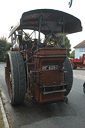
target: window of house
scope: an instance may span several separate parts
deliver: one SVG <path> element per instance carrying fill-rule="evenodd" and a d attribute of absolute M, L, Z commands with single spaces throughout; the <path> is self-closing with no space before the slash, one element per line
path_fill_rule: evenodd
<path fill-rule="evenodd" d="M 85 52 L 85 48 L 80 48 L 79 52 L 80 51 L 81 52 Z"/>

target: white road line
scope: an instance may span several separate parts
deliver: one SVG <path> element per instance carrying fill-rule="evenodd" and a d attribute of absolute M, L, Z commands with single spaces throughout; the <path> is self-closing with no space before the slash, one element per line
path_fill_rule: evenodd
<path fill-rule="evenodd" d="M 82 75 L 77 75 L 78 77 L 82 77 Z"/>
<path fill-rule="evenodd" d="M 80 79 L 85 80 L 85 76 L 81 75 L 79 75 L 73 74 L 74 77 Z"/>

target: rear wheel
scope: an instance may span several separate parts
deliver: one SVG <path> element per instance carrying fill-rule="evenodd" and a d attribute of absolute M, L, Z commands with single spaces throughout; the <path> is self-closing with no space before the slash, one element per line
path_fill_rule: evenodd
<path fill-rule="evenodd" d="M 73 81 L 73 72 L 71 63 L 69 59 L 67 58 L 69 57 L 67 57 L 63 65 L 64 67 L 65 72 L 64 73 L 64 80 L 67 85 L 66 90 L 67 91 L 63 94 L 66 96 L 70 93 L 72 87 Z"/>
<path fill-rule="evenodd" d="M 12 105 L 17 104 L 23 103 L 25 97 L 26 87 L 26 81 L 24 64 L 22 56 L 19 52 L 11 52 L 7 54 L 7 76 L 6 81 L 8 86 L 8 90 L 10 99 L 10 101 Z"/>

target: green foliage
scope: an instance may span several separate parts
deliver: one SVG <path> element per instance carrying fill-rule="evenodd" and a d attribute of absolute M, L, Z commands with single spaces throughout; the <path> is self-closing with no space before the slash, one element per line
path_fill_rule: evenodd
<path fill-rule="evenodd" d="M 0 62 L 4 62 L 6 57 L 6 55 L 9 50 L 11 46 L 11 44 L 7 42 L 6 38 L 2 37 L 0 40 Z"/>
<path fill-rule="evenodd" d="M 75 50 L 73 50 L 70 55 L 70 58 L 75 58 Z"/>
<path fill-rule="evenodd" d="M 67 36 L 64 36 L 64 43 L 63 40 L 63 36 L 58 36 L 58 38 L 57 36 L 55 40 L 54 38 L 55 41 L 56 39 L 58 43 L 57 46 L 60 46 L 63 42 L 64 44 L 67 49 L 67 54 L 69 58 L 70 56 L 71 46 L 70 41 Z M 53 40 L 50 41 L 51 40 L 46 40 L 46 43 L 50 45 L 51 44 L 54 42 L 53 39 L 51 38 Z"/>
<path fill-rule="evenodd" d="M 67 49 L 67 54 L 69 58 L 70 56 L 71 46 L 70 41 L 66 35 L 64 38 L 64 42 L 65 46 Z M 59 38 L 61 41 L 62 43 L 63 41 L 63 36 L 60 36 Z"/>
<path fill-rule="evenodd" d="M 4 128 L 3 115 L 2 117 L 1 105 L 0 107 L 0 128 Z M 1 96 L 1 89 L 0 91 L 0 98 Z"/>

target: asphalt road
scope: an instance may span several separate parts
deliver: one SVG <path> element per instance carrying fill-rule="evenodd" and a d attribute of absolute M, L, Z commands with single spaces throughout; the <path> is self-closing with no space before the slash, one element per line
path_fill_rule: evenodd
<path fill-rule="evenodd" d="M 74 78 L 73 87 L 71 91 L 68 96 L 68 100 L 69 100 L 68 104 L 64 103 L 65 102 L 61 102 L 46 104 L 40 104 L 33 100 L 29 100 L 27 96 L 24 103 L 24 104 L 20 106 L 12 107 L 9 102 L 8 93 L 4 78 L 4 68 L 5 64 L 0 64 L 0 89 L 2 90 L 3 96 L 3 100 L 5 105 L 6 113 L 9 118 L 11 123 L 12 123 L 13 128 L 50 128 L 85 128 L 85 93 L 84 95 L 82 88 L 83 90 L 83 84 L 85 80 L 85 70 L 74 70 Z"/>

